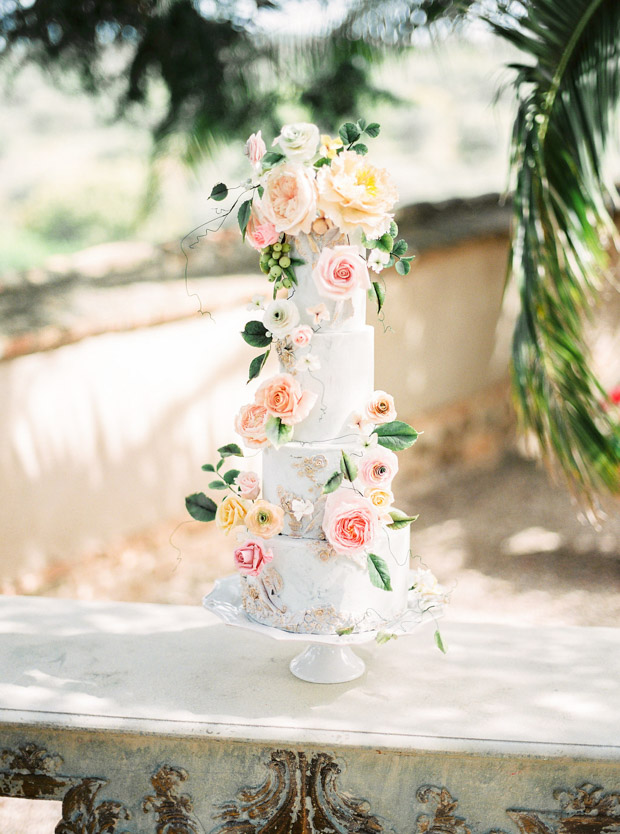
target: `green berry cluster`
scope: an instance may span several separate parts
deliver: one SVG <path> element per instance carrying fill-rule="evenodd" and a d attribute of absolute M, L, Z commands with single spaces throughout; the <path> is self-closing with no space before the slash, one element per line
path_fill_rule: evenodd
<path fill-rule="evenodd" d="M 291 249 L 290 244 L 279 241 L 262 249 L 260 259 L 260 268 L 268 277 L 270 282 L 275 282 L 280 286 L 290 288 L 293 283 L 288 275 L 286 275 L 286 271 L 291 265 L 291 259 L 289 254 Z"/>

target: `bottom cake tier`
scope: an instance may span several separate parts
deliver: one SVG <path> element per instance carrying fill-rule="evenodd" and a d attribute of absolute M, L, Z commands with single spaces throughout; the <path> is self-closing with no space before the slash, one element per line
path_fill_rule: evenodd
<path fill-rule="evenodd" d="M 409 568 L 409 529 L 391 530 L 383 528 L 380 538 L 373 544 L 373 553 L 385 561 L 389 570 L 392 590 L 388 592 L 371 584 L 368 570 L 348 557 L 335 553 L 325 540 L 303 539 L 282 535 L 270 540 L 269 545 L 273 552 L 273 560 L 267 564 L 258 576 L 241 576 L 241 591 L 244 610 L 253 619 L 260 623 L 286 631 L 315 634 L 335 634 L 345 629 L 355 632 L 380 630 L 403 613 L 407 607 Z"/>

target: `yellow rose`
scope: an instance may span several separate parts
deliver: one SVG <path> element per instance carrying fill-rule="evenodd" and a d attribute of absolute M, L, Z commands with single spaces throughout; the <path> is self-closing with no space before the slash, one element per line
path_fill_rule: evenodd
<path fill-rule="evenodd" d="M 235 527 L 244 523 L 247 512 L 247 505 L 244 501 L 233 495 L 226 497 L 218 507 L 215 517 L 216 525 L 227 534 Z"/>
<path fill-rule="evenodd" d="M 387 510 L 392 504 L 394 500 L 394 497 L 391 491 L 378 488 L 370 488 L 365 490 L 365 497 L 369 498 L 372 504 L 379 510 Z"/>
<path fill-rule="evenodd" d="M 364 158 L 353 151 L 343 151 L 332 160 L 331 165 L 324 165 L 317 171 L 318 207 L 321 212 L 345 233 L 352 233 L 360 226 L 368 238 L 376 239 L 388 231 L 393 216 L 390 212 L 398 199 L 397 190 L 387 170 L 375 167 Z"/>
<path fill-rule="evenodd" d="M 270 538 L 278 534 L 282 531 L 284 522 L 284 512 L 282 508 L 274 505 L 263 499 L 255 501 L 245 517 L 245 523 L 249 531 L 252 535 L 259 536 L 263 538 Z"/>

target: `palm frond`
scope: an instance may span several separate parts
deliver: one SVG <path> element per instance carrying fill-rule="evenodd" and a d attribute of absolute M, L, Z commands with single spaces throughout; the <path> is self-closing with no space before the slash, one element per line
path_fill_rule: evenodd
<path fill-rule="evenodd" d="M 510 2 L 490 21 L 495 31 L 535 60 L 515 66 L 519 105 L 513 133 L 514 222 L 509 268 L 520 289 L 521 307 L 513 342 L 513 381 L 519 415 L 524 428 L 535 432 L 545 458 L 565 475 L 572 490 L 593 509 L 600 495 L 620 493 L 620 426 L 609 405 L 606 392 L 591 368 L 584 328 L 609 265 L 608 248 L 617 237 L 609 209 L 615 195 L 613 184 L 605 181 L 603 158 L 613 127 L 620 93 L 620 4 L 615 0 L 531 0 L 525 7 Z"/>

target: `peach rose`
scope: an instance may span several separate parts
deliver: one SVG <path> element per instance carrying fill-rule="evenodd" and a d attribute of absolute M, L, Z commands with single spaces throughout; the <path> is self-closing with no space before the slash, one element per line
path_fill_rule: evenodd
<path fill-rule="evenodd" d="M 234 481 L 239 490 L 239 495 L 244 499 L 253 500 L 257 498 L 260 492 L 260 480 L 257 474 L 250 471 L 241 471 Z"/>
<path fill-rule="evenodd" d="M 294 345 L 298 347 L 304 347 L 309 344 L 314 334 L 312 328 L 307 325 L 301 325 L 291 332 L 291 339 Z"/>
<path fill-rule="evenodd" d="M 375 424 L 381 424 L 390 422 L 396 419 L 397 414 L 392 396 L 383 391 L 375 391 L 365 407 L 365 414 L 370 421 Z"/>
<path fill-rule="evenodd" d="M 259 448 L 267 445 L 269 441 L 265 433 L 265 425 L 269 416 L 267 409 L 261 405 L 255 403 L 243 406 L 235 419 L 235 430 L 242 438 L 245 445 L 251 448 Z"/>
<path fill-rule="evenodd" d="M 398 459 L 393 451 L 378 446 L 365 453 L 361 460 L 358 469 L 358 478 L 366 487 L 383 487 L 388 486 L 398 471 Z"/>
<path fill-rule="evenodd" d="M 258 405 L 264 407 L 269 415 L 279 418 L 285 425 L 295 425 L 306 418 L 317 400 L 317 396 L 314 392 L 302 390 L 301 385 L 291 374 L 284 373 L 275 376 L 262 383 L 256 391 L 255 400 Z"/>
<path fill-rule="evenodd" d="M 313 270 L 312 275 L 319 294 L 324 297 L 338 300 L 351 298 L 355 291 L 360 288 L 367 290 L 371 288 L 367 265 L 354 246 L 337 246 L 332 249 L 328 248 L 323 249 Z"/>
<path fill-rule="evenodd" d="M 252 247 L 259 251 L 272 244 L 278 242 L 280 234 L 275 228 L 273 224 L 266 220 L 261 212 L 259 203 L 255 200 L 253 203 L 250 217 L 246 230 L 246 238 Z"/>
<path fill-rule="evenodd" d="M 328 495 L 325 505 L 322 527 L 328 541 L 337 554 L 353 556 L 358 555 L 369 548 L 379 532 L 380 526 L 379 517 L 376 509 L 370 501 L 350 489 L 341 489 Z"/>
<path fill-rule="evenodd" d="M 253 576 L 258 576 L 262 570 L 266 562 L 272 561 L 273 557 L 273 550 L 264 548 L 264 543 L 255 539 L 250 539 L 234 551 L 234 560 L 237 570 L 244 575 Z"/>
<path fill-rule="evenodd" d="M 262 158 L 266 152 L 266 145 L 259 130 L 257 134 L 251 134 L 245 145 L 245 154 L 256 171 L 260 166 Z"/>
<path fill-rule="evenodd" d="M 345 233 L 351 233 L 360 227 L 369 239 L 375 239 L 388 231 L 393 216 L 390 212 L 398 199 L 397 190 L 388 172 L 372 165 L 365 158 L 352 151 L 344 151 L 333 159 L 330 165 L 323 166 L 317 171 L 318 204 L 319 210 Z"/>
<path fill-rule="evenodd" d="M 243 500 L 233 495 L 228 495 L 217 508 L 215 519 L 217 527 L 222 530 L 227 534 L 235 527 L 244 523 L 247 511 L 247 506 Z"/>
<path fill-rule="evenodd" d="M 312 170 L 299 163 L 288 163 L 277 166 L 266 175 L 263 181 L 264 192 L 261 201 L 261 209 L 267 221 L 273 224 L 278 232 L 285 232 L 293 236 L 302 232 L 309 233 L 316 214 L 316 183 Z"/>
<path fill-rule="evenodd" d="M 264 499 L 255 501 L 245 517 L 245 523 L 250 533 L 265 538 L 270 538 L 282 532 L 284 521 L 284 510 L 280 507 L 272 504 Z"/>

